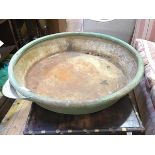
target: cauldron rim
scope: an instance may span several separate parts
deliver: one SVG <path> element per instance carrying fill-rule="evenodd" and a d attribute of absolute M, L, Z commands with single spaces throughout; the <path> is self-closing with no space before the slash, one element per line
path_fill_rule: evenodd
<path fill-rule="evenodd" d="M 59 33 L 45 36 L 37 39 L 27 44 L 17 51 L 17 52 L 12 58 L 9 64 L 8 72 L 9 74 L 9 79 L 11 84 L 17 91 L 18 92 L 29 100 L 34 101 L 40 103 L 44 103 L 44 105 L 51 105 L 52 102 L 54 106 L 55 106 L 59 108 L 63 108 L 64 106 L 72 108 L 87 108 L 91 107 L 91 108 L 99 106 L 102 104 L 105 104 L 105 107 L 108 107 L 107 103 L 116 100 L 116 101 L 127 94 L 137 86 L 141 79 L 143 75 L 144 71 L 144 66 L 143 61 L 139 53 L 132 46 L 121 40 L 112 36 L 98 33 L 88 32 L 62 32 L 64 33 Z M 16 80 L 14 75 L 13 68 L 16 63 L 18 60 L 26 50 L 39 43 L 47 40 L 54 39 L 61 37 L 65 37 L 66 36 L 80 36 L 95 37 L 103 39 L 106 39 L 119 44 L 120 45 L 126 48 L 135 56 L 137 63 L 137 72 L 134 78 L 125 86 L 121 89 L 111 94 L 94 100 L 84 101 L 75 102 L 73 101 L 63 100 L 53 99 L 49 97 L 41 96 L 35 93 L 20 86 L 20 85 Z"/>

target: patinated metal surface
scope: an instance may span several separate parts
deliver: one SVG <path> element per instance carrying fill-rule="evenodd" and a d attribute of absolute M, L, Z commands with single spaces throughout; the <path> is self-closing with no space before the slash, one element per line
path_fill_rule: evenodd
<path fill-rule="evenodd" d="M 78 52 L 69 51 L 47 57 L 36 63 L 29 69 L 27 74 L 25 78 L 26 82 L 26 87 L 40 95 L 54 98 L 63 100 L 80 101 L 93 100 L 113 93 L 124 87 L 128 83 L 127 79 L 122 70 L 112 63 L 103 58 L 104 57 L 94 56 L 89 54 L 85 54 Z"/>
<path fill-rule="evenodd" d="M 32 42 L 26 45 L 17 52 L 11 60 L 9 66 L 9 77 L 10 81 L 13 86 L 19 93 L 27 98 L 27 99 L 35 102 L 44 108 L 53 111 L 61 113 L 70 114 L 85 114 L 95 112 L 108 107 L 115 103 L 119 99 L 131 91 L 139 82 L 143 74 L 144 69 L 143 62 L 140 56 L 135 49 L 126 43 L 116 38 L 106 35 L 94 33 L 60 33 L 43 37 Z M 67 99 L 57 99 L 44 95 L 40 95 L 34 91 L 27 88 L 25 78 L 30 68 L 37 62 L 46 57 L 53 55 L 57 53 L 66 52 L 72 51 L 81 52 L 88 54 L 102 57 L 116 66 L 121 69 L 126 78 L 127 83 L 124 87 L 113 93 L 108 95 L 102 96 L 96 99 L 86 100 L 78 100 L 74 101 Z"/>

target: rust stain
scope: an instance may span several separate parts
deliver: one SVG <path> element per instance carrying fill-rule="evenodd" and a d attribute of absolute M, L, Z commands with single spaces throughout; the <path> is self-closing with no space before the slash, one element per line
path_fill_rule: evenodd
<path fill-rule="evenodd" d="M 102 96 L 107 95 L 123 87 L 126 83 L 126 79 L 122 71 L 117 67 L 113 64 L 107 60 L 98 56 L 95 56 L 78 52 L 62 52 L 64 53 L 57 54 L 53 56 L 48 57 L 42 60 L 37 63 L 31 68 L 29 70 L 26 77 L 26 84 L 28 88 L 44 96 L 48 96 L 59 99 L 74 100 L 86 100 L 95 99 Z"/>

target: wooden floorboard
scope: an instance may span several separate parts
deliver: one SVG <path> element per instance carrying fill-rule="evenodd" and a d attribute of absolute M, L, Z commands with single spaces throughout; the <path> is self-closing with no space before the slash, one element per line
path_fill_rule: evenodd
<path fill-rule="evenodd" d="M 0 125 L 0 134 L 3 135 L 18 135 L 23 134 L 23 131 L 27 118 L 31 105 L 31 102 L 30 101 L 22 100 L 16 100 L 13 104 L 12 106 L 2 121 Z"/>
<path fill-rule="evenodd" d="M 1 96 L 0 99 L 0 122 L 1 122 L 3 118 L 4 118 L 6 114 L 9 110 L 15 100 L 13 99 L 8 98 L 4 96 Z"/>
<path fill-rule="evenodd" d="M 0 96 L 0 109 L 2 107 L 7 98 L 3 96 Z"/>

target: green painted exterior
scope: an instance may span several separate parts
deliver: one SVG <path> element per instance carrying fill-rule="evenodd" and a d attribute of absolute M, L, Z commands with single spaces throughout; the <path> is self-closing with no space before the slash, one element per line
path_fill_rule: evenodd
<path fill-rule="evenodd" d="M 22 95 L 27 98 L 27 100 L 33 101 L 35 102 L 44 108 L 53 111 L 60 113 L 71 114 L 84 114 L 96 112 L 101 110 L 110 106 L 127 94 L 137 86 L 141 79 L 143 75 L 144 71 L 144 66 L 143 61 L 141 57 L 137 51 L 131 46 L 125 42 L 121 40 L 111 36 L 103 34 L 86 32 L 63 32 L 65 33 L 61 33 L 49 35 L 35 40 L 27 44 L 23 47 L 17 51 L 17 52 L 12 58 L 10 62 L 8 70 L 9 72 L 9 78 L 10 82 L 15 89 Z M 15 78 L 13 70 L 14 66 L 18 60 L 26 50 L 35 45 L 43 41 L 57 38 L 65 36 L 76 36 L 74 35 L 81 36 L 96 37 L 98 38 L 110 40 L 128 49 L 135 57 L 138 66 L 136 75 L 132 81 L 130 82 L 124 87 L 118 91 L 114 93 L 92 101 L 87 101 L 83 104 L 79 103 L 76 102 L 76 103 L 69 101 L 55 100 L 51 98 L 38 95 L 35 93 L 20 86 L 17 82 Z"/>

